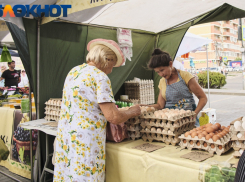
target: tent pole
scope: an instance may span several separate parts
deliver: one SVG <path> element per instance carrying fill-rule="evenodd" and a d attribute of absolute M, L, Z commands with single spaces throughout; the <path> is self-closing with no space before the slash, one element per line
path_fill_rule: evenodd
<path fill-rule="evenodd" d="M 209 72 L 208 59 L 208 43 L 206 46 L 206 50 L 207 64 L 207 74 L 208 88 L 208 95 L 209 109 L 210 107 L 210 94 L 209 81 Z"/>
<path fill-rule="evenodd" d="M 39 70 L 40 66 L 40 27 L 41 19 L 38 19 L 37 30 L 37 105 L 36 116 L 37 114 L 36 118 L 39 119 L 40 117 L 39 109 L 40 95 L 40 90 L 39 92 L 40 88 L 39 81 L 40 74 Z"/>

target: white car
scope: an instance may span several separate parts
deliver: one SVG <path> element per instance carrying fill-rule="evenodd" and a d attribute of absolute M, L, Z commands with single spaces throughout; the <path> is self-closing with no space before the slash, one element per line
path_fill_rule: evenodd
<path fill-rule="evenodd" d="M 233 71 L 243 71 L 243 68 L 240 66 L 236 67 L 235 68 L 234 66 Z"/>
<path fill-rule="evenodd" d="M 220 70 L 216 67 L 213 67 L 209 68 L 210 72 L 220 72 Z"/>
<path fill-rule="evenodd" d="M 226 66 L 225 69 L 225 71 L 229 72 L 234 70 L 233 69 L 231 66 Z"/>

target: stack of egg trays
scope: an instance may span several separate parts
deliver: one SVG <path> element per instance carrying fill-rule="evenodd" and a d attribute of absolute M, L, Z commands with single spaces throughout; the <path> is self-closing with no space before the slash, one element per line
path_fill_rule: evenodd
<path fill-rule="evenodd" d="M 240 157 L 245 149 L 245 130 L 241 127 L 235 128 L 234 125 L 235 121 L 240 121 L 242 124 L 242 118 L 244 117 L 241 117 L 237 119 L 232 122 L 231 121 L 230 127 L 231 125 L 230 130 L 231 136 L 232 146 L 235 151 L 233 155 L 235 157 Z"/>
<path fill-rule="evenodd" d="M 140 124 L 142 120 L 139 116 L 137 117 L 131 118 L 127 121 L 125 123 L 127 127 L 128 132 L 128 136 L 130 140 L 131 139 L 134 140 L 139 139 L 141 138 L 141 134 L 140 132 L 141 128 Z"/>
<path fill-rule="evenodd" d="M 45 101 L 46 108 L 45 106 L 45 115 L 47 116 L 43 117 L 48 121 L 56 121 L 58 122 L 60 118 L 61 105 L 62 99 L 60 98 L 53 98 L 49 99 L 46 103 Z"/>
<path fill-rule="evenodd" d="M 180 143 L 181 148 L 186 148 L 190 150 L 195 149 L 203 150 L 207 151 L 212 154 L 217 153 L 215 154 L 220 155 L 224 153 L 230 149 L 232 144 L 230 140 L 231 138 L 231 134 L 229 133 L 223 137 L 215 142 L 214 142 L 212 138 L 211 138 L 208 140 L 207 141 L 204 136 L 200 140 L 196 135 L 193 139 L 190 135 L 186 137 L 185 137 L 183 133 L 179 138 L 181 140 Z"/>
<path fill-rule="evenodd" d="M 190 115 L 182 117 L 176 118 L 178 119 L 171 120 L 160 118 L 156 118 L 153 113 L 147 113 L 140 117 L 144 119 L 142 123 L 141 121 L 141 126 L 142 128 L 141 133 L 143 133 L 142 138 L 144 141 L 148 141 L 152 142 L 154 140 L 164 142 L 169 145 L 169 144 L 176 145 L 180 142 L 179 136 L 186 131 L 193 129 L 195 125 L 196 118 L 194 118 L 194 112 Z"/>

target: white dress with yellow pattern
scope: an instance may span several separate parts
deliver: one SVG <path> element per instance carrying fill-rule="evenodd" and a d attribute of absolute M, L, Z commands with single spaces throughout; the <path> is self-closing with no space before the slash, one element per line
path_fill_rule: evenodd
<path fill-rule="evenodd" d="M 58 126 L 58 131 L 56 147 L 54 181 L 62 181 L 66 182 L 70 181 L 75 182 L 104 182 L 105 178 L 105 150 L 106 128 L 107 122 L 100 108 L 98 103 L 109 102 L 115 102 L 114 99 L 109 78 L 106 74 L 95 67 L 85 64 L 75 67 L 69 72 L 66 78 L 64 86 L 61 110 L 61 117 Z"/>

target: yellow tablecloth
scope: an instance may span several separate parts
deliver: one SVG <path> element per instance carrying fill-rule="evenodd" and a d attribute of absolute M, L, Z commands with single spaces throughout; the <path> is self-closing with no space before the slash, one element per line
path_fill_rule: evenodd
<path fill-rule="evenodd" d="M 166 144 L 157 142 L 153 142 L 153 144 L 160 145 L 165 147 L 150 153 L 138 150 L 131 148 L 141 144 L 146 143 L 142 140 L 138 140 L 134 141 L 127 141 L 120 143 L 106 143 L 106 182 L 198 182 L 199 169 L 201 162 L 197 162 L 186 159 L 179 157 L 190 152 L 189 150 L 179 148 L 179 146 L 166 145 Z M 229 160 L 230 163 L 237 163 L 239 159 L 232 158 L 230 161 L 229 159 L 234 151 L 231 149 L 230 151 L 222 155 L 223 156 L 213 155 L 215 156 L 206 160 L 226 161 Z"/>

